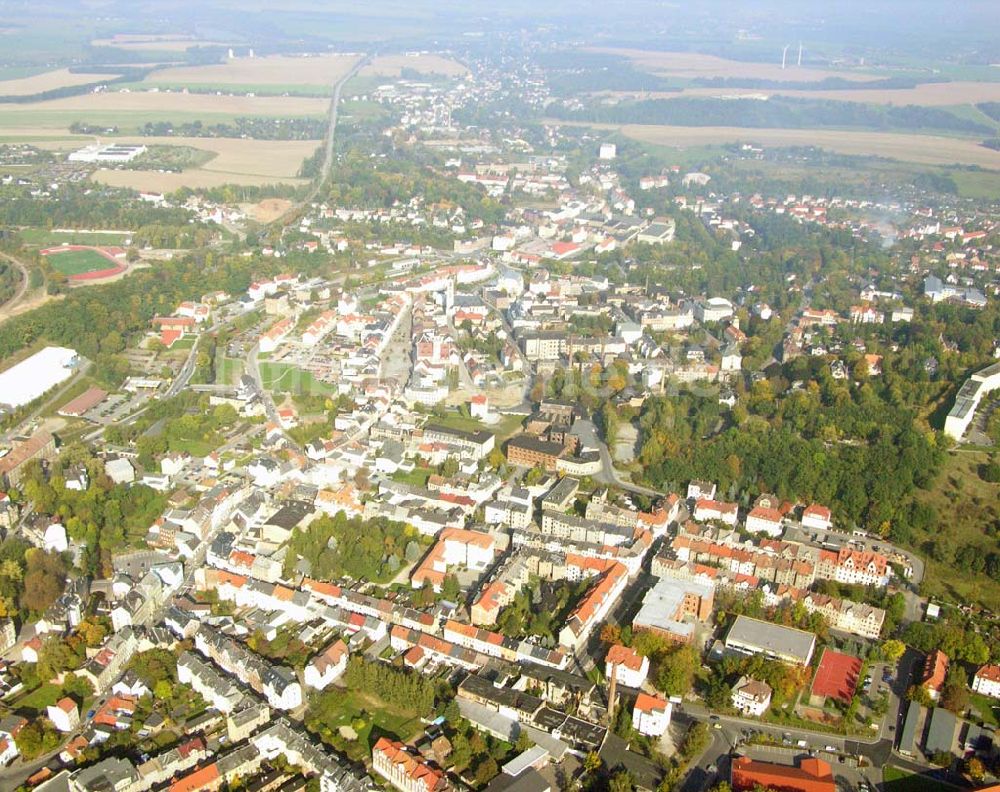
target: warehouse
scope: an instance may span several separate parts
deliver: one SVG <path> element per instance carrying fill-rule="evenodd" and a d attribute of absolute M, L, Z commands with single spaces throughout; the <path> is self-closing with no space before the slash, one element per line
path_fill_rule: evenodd
<path fill-rule="evenodd" d="M 55 386 L 70 378 L 73 374 L 78 361 L 77 353 L 72 349 L 57 347 L 47 347 L 0 374 L 0 411 L 4 408 L 12 410 L 30 403 Z"/>

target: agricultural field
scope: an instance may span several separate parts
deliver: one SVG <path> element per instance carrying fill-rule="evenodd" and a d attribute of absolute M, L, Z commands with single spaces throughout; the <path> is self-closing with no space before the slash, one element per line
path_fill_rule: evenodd
<path fill-rule="evenodd" d="M 157 84 L 239 86 L 270 85 L 331 85 L 347 74 L 357 61 L 359 56 L 355 54 L 343 53 L 307 57 L 277 56 L 257 58 L 241 58 L 230 60 L 223 64 L 175 67 L 155 72 L 148 77 L 146 82 Z"/>
<path fill-rule="evenodd" d="M 681 77 L 690 79 L 699 78 L 731 77 L 750 78 L 795 82 L 820 81 L 833 76 L 861 83 L 878 79 L 878 75 L 847 70 L 833 70 L 791 66 L 782 70 L 780 63 L 757 63 L 737 61 L 699 53 L 677 52 L 661 52 L 642 50 L 614 48 L 589 48 L 586 52 L 624 57 L 629 59 L 636 68 L 660 75 Z M 794 61 L 795 52 L 790 48 L 788 57 Z"/>
<path fill-rule="evenodd" d="M 421 53 L 413 55 L 388 55 L 375 58 L 373 62 L 363 67 L 359 72 L 358 77 L 382 76 L 399 77 L 404 69 L 411 70 L 428 75 L 439 75 L 449 77 L 461 77 L 468 73 L 468 69 L 464 65 L 453 59 L 440 55 L 428 53 Z"/>
<path fill-rule="evenodd" d="M 161 35 L 129 34 L 117 34 L 111 38 L 95 39 L 90 42 L 93 47 L 112 47 L 126 51 L 182 52 L 196 46 L 229 46 L 221 42 L 200 40 L 193 36 L 165 34 Z"/>
<path fill-rule="evenodd" d="M 592 125 L 606 128 L 617 129 L 626 136 L 644 143 L 672 147 L 682 147 L 741 142 L 777 147 L 800 146 L 815 146 L 844 154 L 876 156 L 929 165 L 974 165 L 993 170 L 1000 170 L 1000 152 L 987 149 L 974 140 L 930 135 L 874 132 L 802 129 L 757 129 L 733 127 L 689 127 L 658 125 Z"/>
<path fill-rule="evenodd" d="M 225 138 L 132 138 L 132 142 L 143 142 L 147 144 L 181 146 L 209 153 L 213 156 L 201 166 L 178 173 L 155 170 L 97 170 L 94 175 L 96 180 L 109 185 L 156 192 L 171 192 L 182 187 L 209 188 L 226 184 L 258 185 L 279 183 L 302 184 L 307 181 L 296 176 L 304 160 L 315 152 L 319 141 L 265 141 Z"/>
<path fill-rule="evenodd" d="M 840 90 L 763 89 L 715 88 L 689 88 L 677 93 L 661 93 L 661 98 L 675 98 L 679 96 L 691 96 L 712 97 L 768 94 L 811 99 L 883 104 L 935 106 L 946 106 L 996 101 L 1000 101 L 1000 83 L 990 82 L 948 82 L 921 84 L 912 88 L 888 89 L 866 89 L 862 87 Z"/>
<path fill-rule="evenodd" d="M 82 95 L 28 104 L 0 104 L 0 125 L 4 125 L 6 117 L 19 115 L 29 118 L 61 113 L 73 116 L 67 124 L 83 116 L 115 114 L 120 117 L 119 125 L 124 125 L 129 121 L 140 123 L 137 117 L 152 115 L 170 118 L 171 114 L 264 117 L 323 117 L 327 112 L 330 104 L 324 98 L 235 96 L 153 91 L 111 91 L 103 93 Z"/>
<path fill-rule="evenodd" d="M 102 74 L 72 73 L 67 69 L 59 69 L 21 78 L 0 80 L 0 96 L 28 96 L 55 89 L 80 85 L 111 79 L 116 75 Z"/>

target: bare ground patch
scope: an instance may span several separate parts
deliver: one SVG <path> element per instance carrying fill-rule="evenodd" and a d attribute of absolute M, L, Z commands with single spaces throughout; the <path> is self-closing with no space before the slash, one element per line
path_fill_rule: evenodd
<path fill-rule="evenodd" d="M 248 217 L 259 223 L 267 224 L 281 217 L 293 206 L 292 202 L 286 199 L 266 199 L 254 204 L 244 204 L 240 208 L 247 213 Z"/>

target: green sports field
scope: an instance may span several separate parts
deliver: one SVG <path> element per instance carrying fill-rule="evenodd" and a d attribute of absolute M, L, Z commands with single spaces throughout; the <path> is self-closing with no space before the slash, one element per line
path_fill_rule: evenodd
<path fill-rule="evenodd" d="M 112 261 L 93 250 L 69 250 L 48 254 L 47 257 L 54 269 L 68 276 L 78 275 L 103 270 L 112 269 L 115 265 Z"/>

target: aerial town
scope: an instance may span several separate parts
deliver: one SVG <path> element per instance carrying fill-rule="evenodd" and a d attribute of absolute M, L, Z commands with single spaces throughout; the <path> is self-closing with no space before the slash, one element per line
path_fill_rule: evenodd
<path fill-rule="evenodd" d="M 255 144 L 310 141 L 307 119 L 241 118 L 204 136 L 182 114 L 122 139 L 117 119 L 95 142 L 84 110 L 63 149 L 40 140 L 1 144 L 0 282 L 0 788 L 61 792 L 339 792 L 481 790 L 492 792 L 680 792 L 992 789 L 1000 777 L 1000 455 L 1000 201 L 942 189 L 940 172 L 839 182 L 826 169 L 865 170 L 847 155 L 740 140 L 706 151 L 645 145 L 578 115 L 620 112 L 629 90 L 610 80 L 606 95 L 569 89 L 581 75 L 597 80 L 584 55 L 564 68 L 511 33 L 497 52 L 481 44 L 402 57 L 403 67 L 366 75 L 384 55 L 356 54 L 321 103 L 330 112 L 294 184 L 176 186 L 199 139 Z M 289 83 L 222 90 L 110 81 L 67 96 L 99 101 L 321 100 Z M 230 48 L 221 61 L 168 69 L 250 69 L 295 58 Z M 156 171 L 164 187 L 134 185 L 113 180 Z"/>

